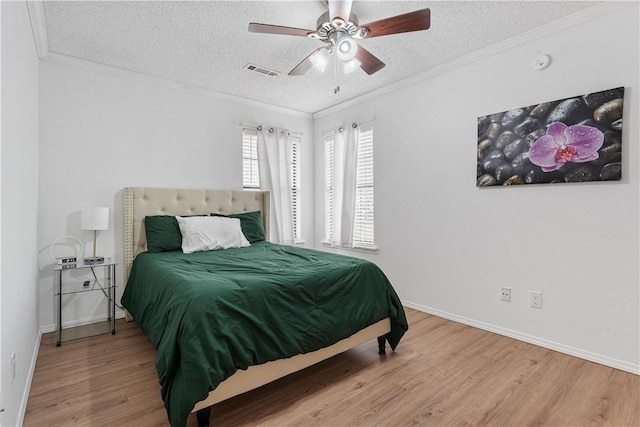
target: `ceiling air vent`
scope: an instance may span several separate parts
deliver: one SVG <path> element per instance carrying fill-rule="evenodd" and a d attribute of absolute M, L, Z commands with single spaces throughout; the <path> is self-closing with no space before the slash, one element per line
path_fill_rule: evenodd
<path fill-rule="evenodd" d="M 272 70 L 252 64 L 248 64 L 243 68 L 246 70 L 250 71 L 269 76 L 275 77 L 279 76 L 280 72 Z"/>

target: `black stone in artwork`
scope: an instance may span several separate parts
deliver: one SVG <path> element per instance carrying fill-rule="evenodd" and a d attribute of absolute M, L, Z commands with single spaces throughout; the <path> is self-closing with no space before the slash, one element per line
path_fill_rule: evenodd
<path fill-rule="evenodd" d="M 477 161 L 477 187 L 489 186 L 621 180 L 622 171 L 622 137 L 624 86 L 583 95 L 487 115 L 478 118 Z"/>

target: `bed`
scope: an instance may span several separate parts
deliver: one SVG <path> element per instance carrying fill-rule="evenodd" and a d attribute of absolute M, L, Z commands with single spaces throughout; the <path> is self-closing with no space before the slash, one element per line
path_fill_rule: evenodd
<path fill-rule="evenodd" d="M 400 301 L 385 276 L 374 264 L 364 260 L 295 247 L 269 243 L 269 192 L 173 189 L 129 187 L 124 190 L 125 289 L 122 299 L 129 321 L 133 317 L 158 350 L 156 367 L 169 420 L 173 427 L 184 426 L 190 413 L 195 412 L 199 425 L 208 425 L 212 405 L 298 371 L 370 340 L 378 339 L 380 354 L 384 353 L 386 341 L 394 350 L 408 326 Z M 152 252 L 147 250 L 145 218 L 162 216 L 235 215 L 244 219 L 244 215 L 259 213 L 265 240 L 254 240 L 249 247 L 186 254 L 175 250 Z"/>

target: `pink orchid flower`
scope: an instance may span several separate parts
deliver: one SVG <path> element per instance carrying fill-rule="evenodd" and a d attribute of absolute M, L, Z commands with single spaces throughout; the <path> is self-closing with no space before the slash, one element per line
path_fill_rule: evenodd
<path fill-rule="evenodd" d="M 567 127 L 563 122 L 554 122 L 548 126 L 547 133 L 536 140 L 529 150 L 529 158 L 531 162 L 541 167 L 544 172 L 551 172 L 560 169 L 565 163 L 569 162 L 580 163 L 592 161 L 598 159 L 599 155 L 597 151 L 602 147 L 604 140 L 604 136 L 602 132 L 596 128 L 584 125 L 574 125 Z"/>

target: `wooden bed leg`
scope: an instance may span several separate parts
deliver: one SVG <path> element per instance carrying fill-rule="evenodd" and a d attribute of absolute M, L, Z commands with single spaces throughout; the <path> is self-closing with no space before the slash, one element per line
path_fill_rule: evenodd
<path fill-rule="evenodd" d="M 196 411 L 196 415 L 198 426 L 199 427 L 209 427 L 210 423 L 210 421 L 211 407 L 207 407 L 200 410 Z"/>
<path fill-rule="evenodd" d="M 383 336 L 377 338 L 378 341 L 379 355 L 385 355 L 386 353 L 386 338 Z"/>

